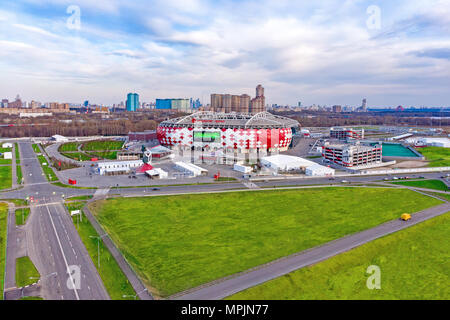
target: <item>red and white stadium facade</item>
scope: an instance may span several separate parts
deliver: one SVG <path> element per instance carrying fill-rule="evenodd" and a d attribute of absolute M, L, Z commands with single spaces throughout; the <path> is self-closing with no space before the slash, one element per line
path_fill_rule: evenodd
<path fill-rule="evenodd" d="M 298 122 L 294 120 L 273 115 L 265 112 L 255 116 L 249 115 L 233 114 L 224 114 L 205 112 L 201 112 L 182 118 L 172 119 L 161 123 L 157 129 L 157 137 L 161 145 L 174 149 L 191 150 L 211 152 L 221 150 L 228 153 L 243 154 L 265 152 L 272 153 L 286 151 L 289 147 L 292 141 L 293 133 L 293 128 L 298 127 Z"/>

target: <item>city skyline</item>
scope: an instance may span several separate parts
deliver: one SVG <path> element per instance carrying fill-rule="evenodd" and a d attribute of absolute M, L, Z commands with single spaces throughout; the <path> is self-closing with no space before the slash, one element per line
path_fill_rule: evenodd
<path fill-rule="evenodd" d="M 225 92 L 232 94 L 253 93 L 255 83 L 262 83 L 266 89 L 267 104 L 296 105 L 299 100 L 305 105 L 360 105 L 363 96 L 368 99 L 368 108 L 404 105 L 439 107 L 448 107 L 450 80 L 448 74 L 450 67 L 450 0 L 436 0 L 425 3 L 418 1 L 399 1 L 394 4 L 384 1 L 330 1 L 297 3 L 256 1 L 223 1 L 219 2 L 192 0 L 185 2 L 182 9 L 175 1 L 133 1 L 82 1 L 51 0 L 44 4 L 35 0 L 23 0 L 0 3 L 0 26 L 4 31 L 0 36 L 2 72 L 0 76 L 1 96 L 13 98 L 19 92 L 23 100 L 78 102 L 88 100 L 95 104 L 118 104 L 128 92 L 138 92 L 144 101 L 154 101 L 158 98 L 171 97 L 199 97 L 204 104 L 209 103 L 210 93 Z M 80 9 L 80 23 L 77 29 L 76 11 L 73 4 Z M 377 12 L 372 5 L 379 9 L 380 26 L 376 24 Z"/>

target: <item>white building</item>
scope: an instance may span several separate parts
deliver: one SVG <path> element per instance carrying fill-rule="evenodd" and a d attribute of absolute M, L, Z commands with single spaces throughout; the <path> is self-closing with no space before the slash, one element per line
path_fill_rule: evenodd
<path fill-rule="evenodd" d="M 51 137 L 51 141 L 52 140 L 56 142 L 67 142 L 69 141 L 68 138 L 65 137 L 60 135 L 55 135 Z"/>
<path fill-rule="evenodd" d="M 12 159 L 12 152 L 4 152 L 3 154 L 3 158 L 6 159 Z"/>
<path fill-rule="evenodd" d="M 12 148 L 13 147 L 12 143 L 3 143 L 2 146 L 2 148 Z"/>
<path fill-rule="evenodd" d="M 450 139 L 446 138 L 431 138 L 425 137 L 427 138 L 418 138 L 417 143 L 417 144 L 422 145 L 439 147 L 450 148 Z"/>
<path fill-rule="evenodd" d="M 306 175 L 309 176 L 334 176 L 335 174 L 335 170 L 331 168 L 317 164 L 306 168 Z"/>
<path fill-rule="evenodd" d="M 209 171 L 196 165 L 191 163 L 181 162 L 176 162 L 175 165 L 176 165 L 176 169 L 185 173 L 186 173 L 191 176 L 195 177 L 203 175 L 206 175 L 208 172 Z"/>
<path fill-rule="evenodd" d="M 133 160 L 131 161 L 125 161 L 105 162 L 101 162 L 97 163 L 97 170 L 100 175 L 112 175 L 129 173 L 133 168 L 138 168 L 142 166 L 144 161 L 140 160 Z"/>
<path fill-rule="evenodd" d="M 153 169 L 146 171 L 146 174 L 151 177 L 157 177 L 161 179 L 167 179 L 168 177 L 168 172 L 167 172 L 160 168 L 153 168 Z"/>
<path fill-rule="evenodd" d="M 261 160 L 261 165 L 276 172 L 281 171 L 286 171 L 297 170 L 311 166 L 317 163 L 298 157 L 280 154 L 278 155 L 263 157 Z"/>
<path fill-rule="evenodd" d="M 234 164 L 233 170 L 234 169 L 236 171 L 246 174 L 247 174 L 253 171 L 252 167 L 247 166 L 239 164 Z"/>

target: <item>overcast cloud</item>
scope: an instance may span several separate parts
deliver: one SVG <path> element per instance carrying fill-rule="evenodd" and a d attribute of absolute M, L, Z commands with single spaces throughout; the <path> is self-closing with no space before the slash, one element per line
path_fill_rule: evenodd
<path fill-rule="evenodd" d="M 129 1 L 111 0 L 20 0 L 0 2 L 0 96 L 12 99 L 18 92 L 25 100 L 81 102 L 87 99 L 94 103 L 112 104 L 125 100 L 126 92 L 137 91 L 143 101 L 150 102 L 157 98 L 198 97 L 206 103 L 213 92 L 246 93 L 253 96 L 256 85 L 260 83 L 265 87 L 268 103 L 289 104 L 327 104 L 358 105 L 365 96 L 371 107 L 406 105 L 450 106 L 450 0 L 345 1 L 339 0 L 305 1 L 264 0 L 230 1 L 182 0 Z M 67 28 L 67 6 L 76 5 L 81 9 L 81 29 Z M 366 11 L 373 5 L 379 6 L 381 15 L 380 28 L 367 28 L 372 15 Z"/>

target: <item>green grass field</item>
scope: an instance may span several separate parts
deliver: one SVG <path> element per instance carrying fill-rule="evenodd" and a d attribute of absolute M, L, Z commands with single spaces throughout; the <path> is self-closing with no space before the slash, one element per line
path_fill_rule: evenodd
<path fill-rule="evenodd" d="M 447 191 L 448 189 L 447 187 L 442 181 L 438 180 L 424 180 L 420 181 L 402 181 L 390 182 L 397 185 L 401 185 L 413 187 L 425 188 L 443 191 Z"/>
<path fill-rule="evenodd" d="M 431 192 L 427 192 L 425 193 L 430 194 L 432 195 L 448 201 L 450 201 L 450 193 L 446 194 L 440 193 Z"/>
<path fill-rule="evenodd" d="M 430 162 L 428 166 L 431 167 L 441 167 L 450 166 L 450 149 L 448 148 L 436 147 L 427 147 L 423 148 L 419 148 L 418 150 L 424 157 L 425 155 L 426 160 Z"/>
<path fill-rule="evenodd" d="M 6 159 L 0 158 L 0 165 L 7 165 L 12 164 L 12 159 Z"/>
<path fill-rule="evenodd" d="M 17 184 L 21 184 L 23 176 L 22 170 L 20 165 L 17 165 L 16 167 L 17 183 Z"/>
<path fill-rule="evenodd" d="M 16 209 L 15 212 L 16 225 L 23 225 L 25 224 L 30 213 L 30 208 L 25 208 L 21 209 Z"/>
<path fill-rule="evenodd" d="M 6 189 L 10 189 L 12 186 L 12 167 L 10 166 L 0 166 L 0 190 Z"/>
<path fill-rule="evenodd" d="M 0 300 L 3 300 L 4 280 L 4 276 L 6 256 L 6 249 L 7 227 L 8 207 L 7 203 L 0 202 Z"/>
<path fill-rule="evenodd" d="M 12 150 L 12 148 L 4 148 L 0 147 L 0 153 L 9 152 L 13 151 Z"/>
<path fill-rule="evenodd" d="M 81 148 L 84 151 L 102 151 L 121 150 L 122 148 L 124 143 L 123 141 L 107 140 L 97 140 L 95 141 L 89 141 L 83 144 Z"/>
<path fill-rule="evenodd" d="M 45 157 L 42 155 L 38 155 L 37 157 L 40 163 L 46 178 L 47 178 L 47 180 L 51 182 L 56 181 L 58 181 L 58 179 L 52 168 L 49 167 L 49 164 Z"/>
<path fill-rule="evenodd" d="M 100 243 L 100 269 L 98 266 L 98 248 L 97 239 L 93 238 L 90 238 L 91 236 L 98 237 L 98 234 L 84 214 L 81 220 L 79 217 L 73 217 L 73 221 L 84 244 L 93 262 L 97 269 L 112 300 L 124 300 L 135 299 L 130 297 L 122 297 L 125 296 L 134 296 L 137 295 L 126 277 L 123 273 L 116 261 L 102 241 Z M 76 203 L 66 203 L 69 212 L 73 210 L 82 210 L 85 204 L 84 202 L 78 202 Z"/>
<path fill-rule="evenodd" d="M 167 296 L 274 260 L 380 224 L 397 218 L 404 212 L 415 212 L 443 203 L 436 199 L 420 195 L 410 190 L 374 188 L 322 188 L 314 189 L 243 192 L 137 198 L 119 198 L 91 203 L 90 208 L 132 265 L 157 295 Z"/>
<path fill-rule="evenodd" d="M 41 297 L 31 296 L 27 296 L 19 298 L 19 300 L 45 300 Z"/>
<path fill-rule="evenodd" d="M 443 215 L 398 232 L 373 241 L 350 251 L 336 256 L 312 266 L 300 269 L 291 273 L 229 297 L 229 299 L 267 300 L 295 300 L 310 299 L 314 300 L 345 299 L 393 299 L 397 300 L 419 299 L 431 300 L 438 299 L 450 299 L 450 232 L 450 213 Z M 369 290 L 366 285 L 367 278 L 366 269 L 372 265 L 380 266 L 381 278 L 381 290 Z"/>
<path fill-rule="evenodd" d="M 35 283 L 40 279 L 40 275 L 33 263 L 28 256 L 24 256 L 26 257 L 16 258 L 16 285 L 18 288 Z"/>
<path fill-rule="evenodd" d="M 68 142 L 70 143 L 66 143 L 59 146 L 58 150 L 59 152 L 78 151 L 78 147 L 80 144 L 81 143 L 72 142 Z"/>

